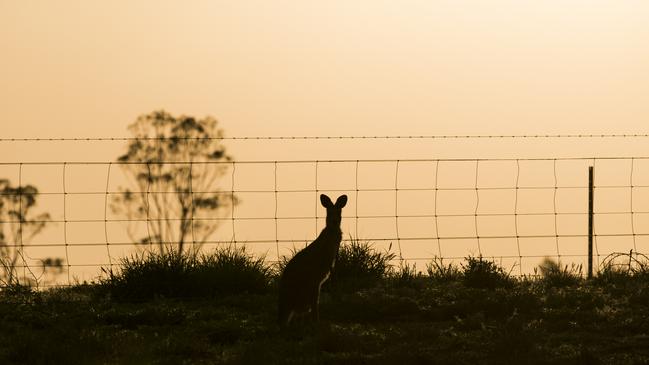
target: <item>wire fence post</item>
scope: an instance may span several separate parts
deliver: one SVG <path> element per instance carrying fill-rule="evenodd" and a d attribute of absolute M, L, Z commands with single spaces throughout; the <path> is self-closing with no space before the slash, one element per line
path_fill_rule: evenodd
<path fill-rule="evenodd" d="M 593 257 L 593 248 L 594 214 L 594 167 L 589 165 L 589 197 L 588 220 L 588 279 L 591 279 L 593 275 L 593 269 L 592 265 Z"/>

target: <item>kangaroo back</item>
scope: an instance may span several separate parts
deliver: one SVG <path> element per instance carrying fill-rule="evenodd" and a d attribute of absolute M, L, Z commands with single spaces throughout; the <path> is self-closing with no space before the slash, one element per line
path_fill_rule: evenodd
<path fill-rule="evenodd" d="M 328 196 L 322 194 L 320 197 L 321 203 L 327 210 L 326 226 L 315 240 L 305 248 L 296 254 L 287 264 L 280 279 L 279 289 L 278 322 L 282 325 L 287 325 L 293 316 L 298 313 L 311 312 L 312 318 L 318 321 L 319 317 L 318 306 L 321 286 L 329 277 L 335 261 L 342 237 L 342 232 L 340 226 L 342 208 L 347 204 L 347 195 L 340 196 L 334 205 Z"/>

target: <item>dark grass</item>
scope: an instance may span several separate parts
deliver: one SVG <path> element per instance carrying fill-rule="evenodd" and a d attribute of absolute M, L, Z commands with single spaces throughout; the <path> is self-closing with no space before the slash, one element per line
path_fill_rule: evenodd
<path fill-rule="evenodd" d="M 333 270 L 329 279 L 323 286 L 323 291 L 344 292 L 358 290 L 364 288 L 368 288 L 376 285 L 394 273 L 391 263 L 397 255 L 389 251 L 377 251 L 373 246 L 371 242 L 352 238 L 347 242 L 342 243 L 338 252 Z M 285 256 L 281 258 L 277 266 L 276 274 L 280 275 L 286 265 L 298 251 L 294 249 L 290 256 Z"/>
<path fill-rule="evenodd" d="M 504 288 L 512 286 L 514 282 L 513 278 L 496 262 L 484 259 L 482 256 L 477 257 L 467 256 L 465 264 L 462 264 L 462 280 L 467 287 L 476 288 L 483 288 L 487 289 Z"/>
<path fill-rule="evenodd" d="M 282 332 L 275 324 L 276 293 L 252 294 L 231 294 L 217 297 L 183 299 L 163 298 L 142 302 L 115 301 L 99 294 L 94 286 L 76 287 L 54 291 L 0 295 L 0 363 L 7 364 L 180 364 L 285 364 L 357 364 L 431 363 L 454 364 L 548 363 L 594 363 L 645 363 L 649 360 L 649 294 L 649 283 L 636 280 L 637 291 L 612 295 L 605 287 L 585 282 L 575 286 L 554 287 L 516 283 L 506 288 L 470 288 L 461 281 L 439 284 L 424 278 L 421 288 L 399 287 L 386 280 L 373 287 L 337 294 L 322 294 L 321 323 L 299 323 Z"/>
<path fill-rule="evenodd" d="M 162 253 L 154 252 L 147 252 L 126 258 L 121 261 L 121 268 L 118 273 L 109 272 L 107 278 L 102 281 L 102 285 L 114 299 L 134 301 L 149 300 L 157 297 L 174 298 L 208 297 L 241 293 L 263 293 L 269 289 L 269 283 L 272 277 L 272 270 L 265 262 L 264 257 L 254 257 L 246 252 L 245 247 L 226 246 L 205 254 L 180 254 L 174 251 Z"/>
<path fill-rule="evenodd" d="M 462 276 L 462 272 L 458 266 L 451 263 L 445 264 L 443 258 L 435 257 L 426 266 L 426 271 L 429 278 L 433 281 L 437 283 L 446 283 L 450 282 L 459 281 Z"/>
<path fill-rule="evenodd" d="M 539 267 L 537 271 L 541 273 L 541 283 L 551 287 L 563 287 L 574 286 L 580 283 L 583 278 L 583 273 L 582 266 L 574 264 L 568 265 L 563 265 L 548 258 L 546 258 Z"/>
<path fill-rule="evenodd" d="M 374 286 L 391 274 L 392 270 L 390 263 L 397 256 L 393 253 L 388 251 L 383 252 L 375 250 L 370 242 L 352 238 L 349 242 L 341 245 L 339 249 L 334 268 L 329 281 L 326 285 L 326 290 L 330 288 L 335 291 L 351 291 Z"/>
<path fill-rule="evenodd" d="M 269 279 L 276 275 L 264 265 L 259 271 L 265 275 L 260 291 L 256 280 L 242 281 L 234 290 L 232 286 L 182 293 L 179 289 L 169 292 L 169 284 L 183 281 L 169 278 L 165 286 L 143 280 L 133 288 L 141 288 L 146 282 L 159 287 L 163 294 L 150 289 L 147 295 L 136 295 L 136 301 L 116 294 L 110 281 L 36 293 L 26 287 L 3 289 L 0 295 L 0 363 L 5 364 L 568 364 L 649 364 L 649 279 L 642 272 L 616 268 L 614 275 L 603 270 L 592 280 L 585 280 L 569 270 L 570 280 L 547 279 L 552 273 L 522 280 L 511 276 L 495 262 L 475 257 L 458 266 L 431 263 L 424 274 L 404 263 L 382 270 L 366 269 L 381 267 L 370 246 L 354 247 L 353 257 L 370 257 L 374 265 L 361 264 L 364 269 L 349 272 L 371 272 L 370 279 L 344 284 L 351 276 L 338 276 L 340 288 L 323 292 L 321 300 L 321 323 L 301 322 L 281 331 L 275 324 L 277 292 Z M 214 255 L 215 263 L 208 260 L 171 263 L 167 266 L 143 260 L 159 270 L 187 275 L 201 262 L 208 262 L 213 271 L 225 264 L 228 272 L 240 270 L 246 272 L 255 260 L 244 252 L 230 252 L 223 257 Z M 131 261 L 138 270 L 131 272 L 130 283 L 137 283 L 135 274 L 152 272 Z M 252 261 L 245 264 L 234 258 L 248 257 Z M 565 265 L 557 275 L 565 277 Z M 229 278 L 246 277 L 238 272 Z"/>

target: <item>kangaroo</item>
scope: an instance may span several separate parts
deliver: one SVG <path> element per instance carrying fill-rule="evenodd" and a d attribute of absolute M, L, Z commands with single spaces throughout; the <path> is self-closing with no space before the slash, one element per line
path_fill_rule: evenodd
<path fill-rule="evenodd" d="M 334 205 L 327 195 L 321 194 L 320 198 L 321 204 L 327 209 L 326 226 L 315 240 L 305 248 L 296 254 L 286 265 L 280 279 L 279 286 L 278 321 L 281 326 L 287 326 L 295 314 L 300 313 L 310 312 L 313 320 L 319 321 L 319 298 L 321 286 L 329 277 L 335 262 L 342 237 L 342 232 L 340 227 L 341 219 L 341 211 L 347 202 L 347 195 L 341 195 Z"/>

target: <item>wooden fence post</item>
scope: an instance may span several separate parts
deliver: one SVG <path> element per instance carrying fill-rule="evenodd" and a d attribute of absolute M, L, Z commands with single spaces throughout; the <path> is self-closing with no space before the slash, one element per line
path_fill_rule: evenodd
<path fill-rule="evenodd" d="M 594 222 L 594 167 L 589 165 L 589 197 L 588 220 L 588 279 L 591 279 L 593 275 L 593 269 L 592 265 L 593 261 L 593 244 Z"/>

